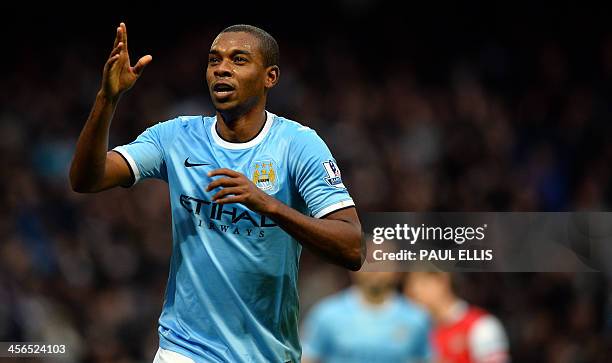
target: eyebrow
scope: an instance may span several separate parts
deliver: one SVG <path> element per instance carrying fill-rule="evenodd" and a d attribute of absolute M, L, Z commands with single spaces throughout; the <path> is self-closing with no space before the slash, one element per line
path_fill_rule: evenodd
<path fill-rule="evenodd" d="M 238 54 L 251 55 L 251 52 L 244 50 L 237 49 L 231 51 L 230 54 L 234 55 Z M 212 49 L 209 51 L 209 55 L 213 54 L 214 55 L 219 55 L 220 53 L 219 51 L 215 49 Z"/>

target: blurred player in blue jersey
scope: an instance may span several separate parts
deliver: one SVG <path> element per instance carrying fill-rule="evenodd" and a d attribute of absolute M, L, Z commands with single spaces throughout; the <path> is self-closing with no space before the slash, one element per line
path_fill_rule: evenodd
<path fill-rule="evenodd" d="M 304 322 L 302 340 L 304 351 L 303 363 L 338 363 L 342 362 L 361 363 L 407 363 L 428 362 L 430 357 L 428 338 L 430 331 L 429 319 L 426 312 L 398 293 L 399 277 L 397 272 L 357 272 L 351 275 L 355 284 L 348 289 L 325 299 L 313 307 Z"/>
<path fill-rule="evenodd" d="M 143 179 L 158 178 L 169 184 L 173 229 L 173 244 L 170 271 L 159 326 L 160 347 L 154 362 L 298 362 L 302 353 L 298 339 L 298 300 L 296 281 L 302 244 L 331 261 L 353 270 L 360 269 L 363 253 L 361 227 L 353 202 L 342 181 L 339 169 L 327 146 L 312 129 L 265 110 L 267 93 L 279 80 L 279 54 L 277 42 L 266 32 L 253 26 L 237 25 L 225 29 L 214 40 L 209 53 L 206 79 L 216 113 L 213 117 L 183 116 L 151 126 L 131 143 L 108 151 L 108 133 L 113 113 L 122 94 L 132 87 L 152 58 L 148 54 L 130 66 L 125 23 L 121 23 L 117 30 L 114 47 L 104 67 L 101 88 L 78 141 L 70 172 L 71 187 L 78 192 L 97 192 L 117 186 L 130 186 Z"/>

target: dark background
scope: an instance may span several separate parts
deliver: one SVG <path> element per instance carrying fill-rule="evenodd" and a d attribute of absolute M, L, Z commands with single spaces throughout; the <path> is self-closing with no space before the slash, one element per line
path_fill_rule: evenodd
<path fill-rule="evenodd" d="M 303 4 L 171 2 L 127 5 L 123 3 L 41 4 L 18 2 L 0 5 L 2 28 L 0 146 L 0 341 L 57 341 L 70 344 L 74 360 L 93 362 L 150 362 L 157 346 L 156 326 L 166 281 L 171 238 L 166 186 L 158 182 L 145 182 L 128 191 L 121 188 L 95 195 L 79 195 L 69 190 L 67 170 L 77 136 L 88 114 L 119 22 L 127 22 L 131 60 L 150 53 L 154 58 L 135 87 L 122 98 L 111 129 L 111 147 L 131 141 L 149 125 L 184 114 L 213 114 L 203 77 L 208 47 L 220 29 L 235 23 L 248 23 L 264 28 L 277 38 L 281 49 L 281 83 L 270 95 L 268 110 L 315 128 L 328 144 L 343 171 L 344 180 L 361 211 L 538 211 L 611 210 L 612 23 L 609 9 L 573 2 L 540 3 L 500 2 L 458 4 L 439 2 L 395 4 L 361 0 Z M 602 274 L 474 274 L 461 275 L 460 295 L 498 315 L 508 331 L 514 362 L 607 362 L 610 357 L 612 317 L 609 282 Z M 348 285 L 347 273 L 305 252 L 302 258 L 300 288 L 303 314 L 318 300 Z"/>

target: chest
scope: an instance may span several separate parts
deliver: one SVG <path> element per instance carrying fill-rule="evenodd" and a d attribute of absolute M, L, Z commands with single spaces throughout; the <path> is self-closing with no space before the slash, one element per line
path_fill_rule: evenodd
<path fill-rule="evenodd" d="M 333 337 L 335 350 L 339 355 L 356 354 L 361 357 L 369 355 L 378 359 L 385 357 L 384 361 L 398 361 L 411 355 L 416 333 L 411 325 L 399 316 L 393 316 L 393 314 L 371 314 L 370 313 L 347 314 L 335 325 Z M 347 334 L 347 332 L 359 332 L 359 334 Z"/>
<path fill-rule="evenodd" d="M 481 315 L 477 312 L 469 311 L 463 319 L 454 324 L 437 328 L 434 332 L 433 337 L 434 345 L 439 356 L 448 359 L 453 359 L 458 362 L 471 362 L 469 343 L 469 338 L 470 332 L 475 323 Z"/>
<path fill-rule="evenodd" d="M 245 149 L 230 149 L 221 147 L 205 137 L 195 137 L 190 134 L 176 139 L 166 156 L 169 181 L 178 184 L 184 189 L 194 190 L 199 189 L 204 185 L 208 185 L 214 178 L 208 176 L 209 172 L 216 169 L 226 168 L 243 174 L 259 188 L 268 194 L 276 196 L 280 199 L 292 188 L 291 178 L 288 161 L 290 154 L 287 142 L 271 138 L 253 147 Z"/>

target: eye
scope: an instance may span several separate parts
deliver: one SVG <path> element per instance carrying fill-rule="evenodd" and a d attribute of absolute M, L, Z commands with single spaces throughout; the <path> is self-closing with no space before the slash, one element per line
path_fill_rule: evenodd
<path fill-rule="evenodd" d="M 244 57 L 240 56 L 236 56 L 235 58 L 234 56 L 234 62 L 237 63 L 246 63 L 247 61 L 248 60 Z"/>
<path fill-rule="evenodd" d="M 214 56 L 210 57 L 209 56 L 208 63 L 211 64 L 217 63 L 219 62 L 219 58 Z"/>

